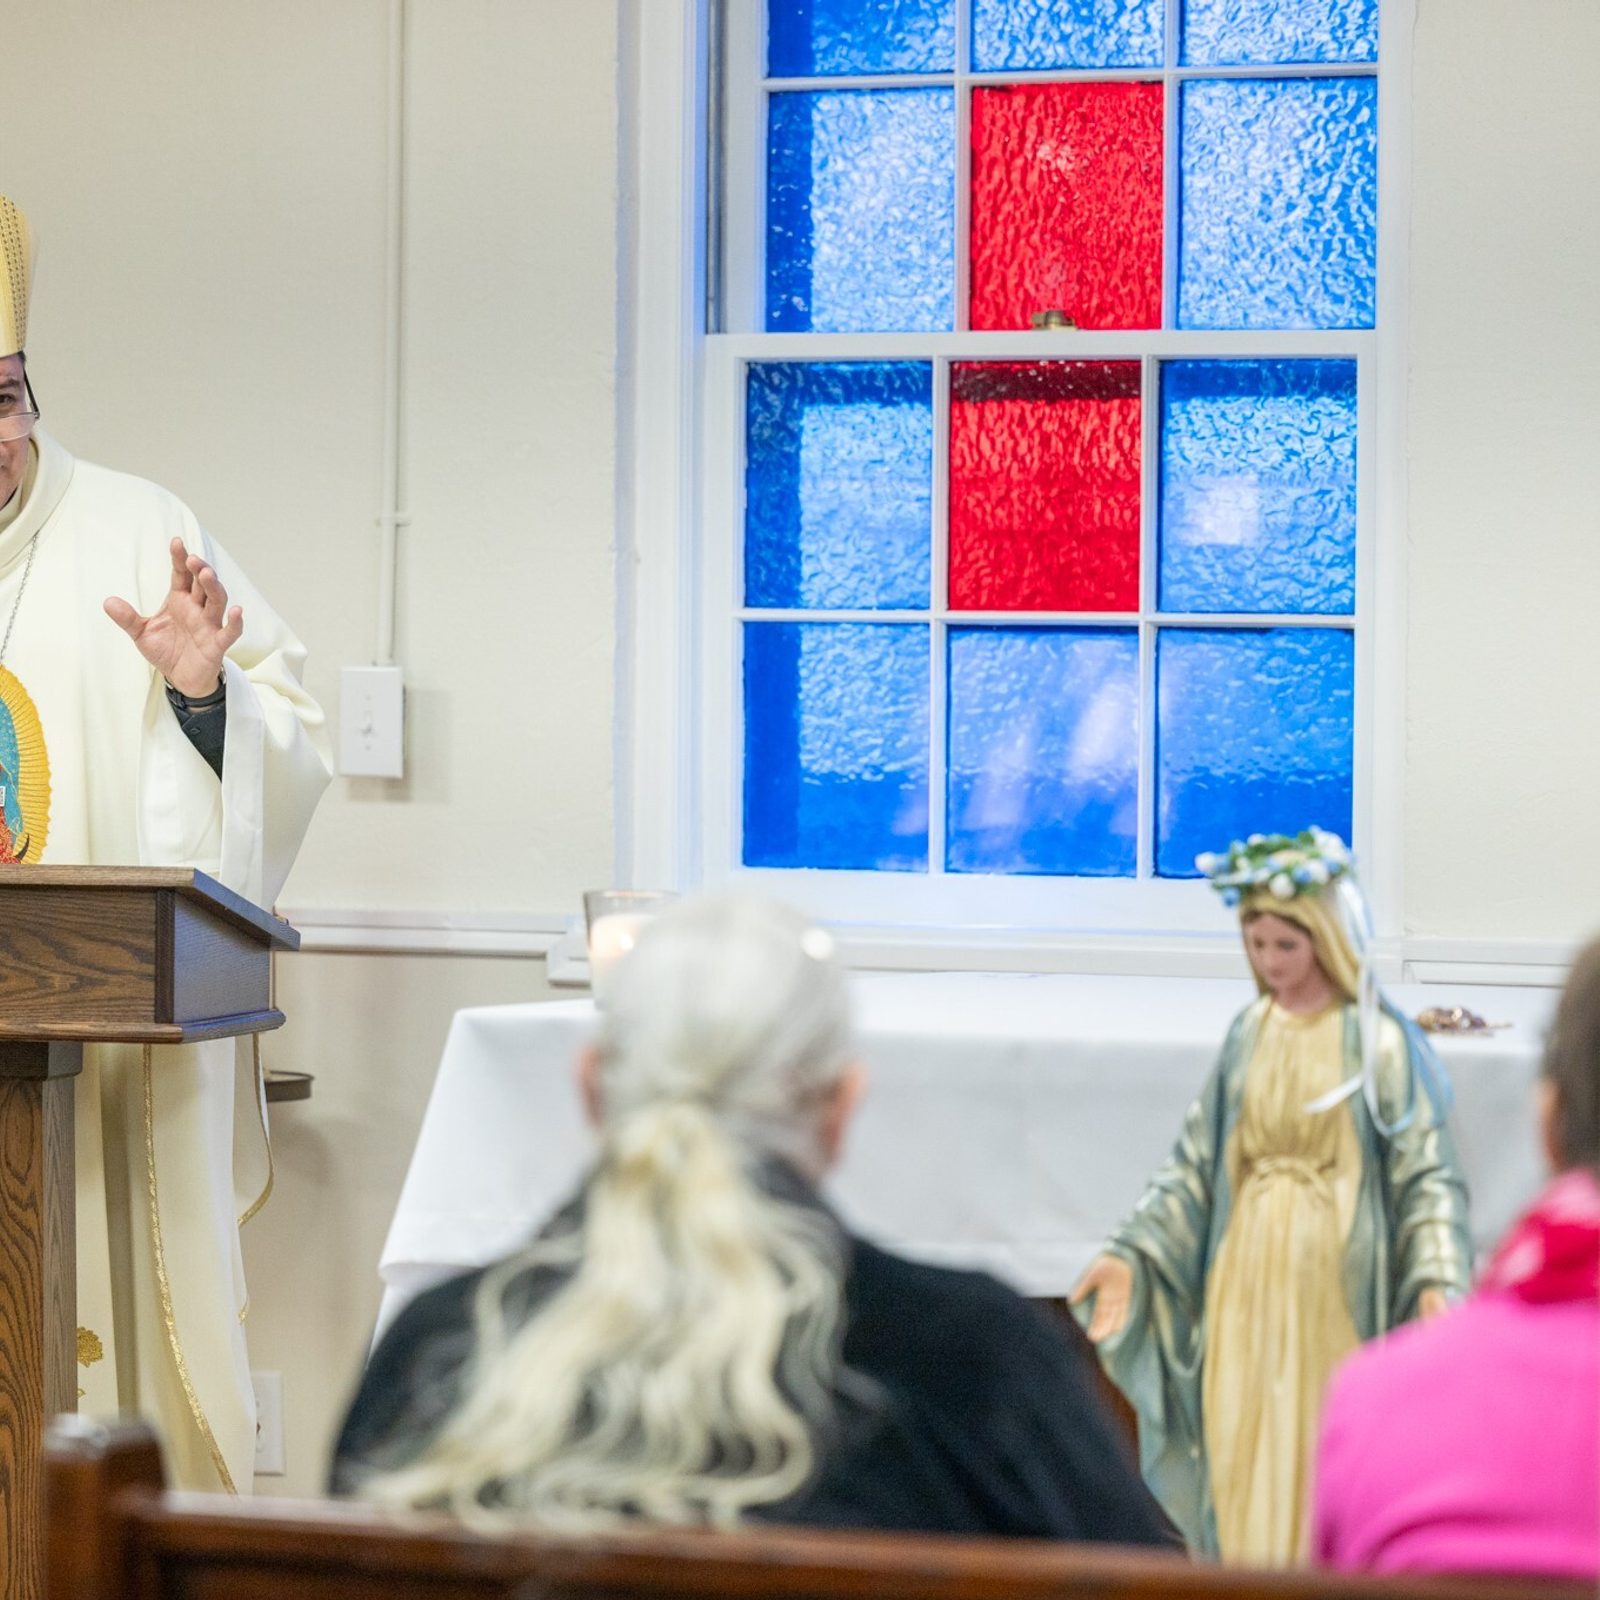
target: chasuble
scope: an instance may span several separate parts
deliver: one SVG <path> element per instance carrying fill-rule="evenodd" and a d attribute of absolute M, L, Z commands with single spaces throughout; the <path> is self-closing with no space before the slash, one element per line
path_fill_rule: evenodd
<path fill-rule="evenodd" d="M 258 904 L 272 904 L 331 772 L 321 712 L 300 685 L 304 648 L 179 500 L 153 484 L 78 461 L 46 434 L 35 431 L 33 458 L 0 539 L 0 619 L 14 618 L 0 676 L 0 781 L 5 789 L 0 855 L 26 862 L 197 867 Z M 256 1414 L 242 1327 L 247 1307 L 238 1229 L 264 1200 L 271 1183 L 264 1110 L 251 1040 L 224 1040 L 180 1048 L 88 1046 L 76 1088 L 76 1127 L 80 1410 L 101 1416 L 136 1410 L 159 1426 L 172 1479 L 182 1487 L 248 1491 L 252 1480 Z M 146 615 L 158 609 L 171 581 L 170 541 L 175 535 L 210 562 L 243 614 L 244 632 L 225 660 L 226 738 L 220 781 L 180 728 L 157 674 L 101 608 L 105 596 L 121 595 Z"/>

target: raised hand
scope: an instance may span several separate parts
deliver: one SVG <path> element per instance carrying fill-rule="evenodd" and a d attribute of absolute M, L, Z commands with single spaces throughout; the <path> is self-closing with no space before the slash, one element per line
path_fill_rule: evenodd
<path fill-rule="evenodd" d="M 171 541 L 172 573 L 170 588 L 158 612 L 143 617 L 128 601 L 114 596 L 104 600 L 105 613 L 129 636 L 143 657 L 179 692 L 190 698 L 203 698 L 218 688 L 224 655 L 242 634 L 242 610 L 237 604 L 229 608 L 226 591 L 213 568 L 201 556 L 189 553 L 180 537 Z"/>
<path fill-rule="evenodd" d="M 1128 1320 L 1133 1284 L 1132 1267 L 1117 1255 L 1101 1254 L 1088 1267 L 1071 1294 L 1070 1303 L 1076 1306 L 1092 1295 L 1096 1296 L 1094 1311 L 1086 1331 L 1090 1340 L 1098 1344 L 1120 1332 Z"/>

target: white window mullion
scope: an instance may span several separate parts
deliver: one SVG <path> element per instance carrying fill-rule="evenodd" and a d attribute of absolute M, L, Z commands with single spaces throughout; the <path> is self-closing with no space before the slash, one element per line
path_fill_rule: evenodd
<path fill-rule="evenodd" d="M 1154 876 L 1155 773 L 1154 769 L 1156 716 L 1154 656 L 1156 629 L 1153 619 L 1158 606 L 1157 553 L 1159 522 L 1159 359 L 1148 355 L 1141 364 L 1141 449 L 1140 608 L 1138 634 L 1138 714 L 1136 879 L 1143 881 Z"/>
<path fill-rule="evenodd" d="M 761 23 L 766 8 L 733 2 L 724 6 L 723 53 L 728 76 L 723 101 L 727 140 L 722 159 L 724 223 L 720 231 L 724 253 L 722 276 L 724 327 L 732 333 L 756 332 L 764 327 L 764 264 L 767 97 L 761 83 L 765 64 Z"/>
<path fill-rule="evenodd" d="M 744 358 L 807 361 L 961 360 L 1007 362 L 1033 362 L 1053 360 L 1137 361 L 1150 354 L 1164 358 L 1309 359 L 1355 358 L 1372 350 L 1374 335 L 1368 330 L 1296 330 L 1287 332 L 1178 330 L 1012 330 L 942 334 L 837 334 L 831 333 L 731 334 L 719 336 Z"/>
<path fill-rule="evenodd" d="M 955 175 L 955 292 L 954 327 L 959 333 L 969 329 L 970 274 L 971 120 L 971 35 L 970 0 L 956 0 L 954 97 Z"/>
<path fill-rule="evenodd" d="M 1161 625 L 1166 628 L 1270 629 L 1337 630 L 1349 631 L 1355 622 L 1351 613 L 1314 613 L 1280 614 L 1274 613 L 1204 613 L 1166 614 L 1161 617 Z"/>
<path fill-rule="evenodd" d="M 770 92 L 799 92 L 808 93 L 914 89 L 951 86 L 954 80 L 951 73 L 893 74 L 775 78 L 766 80 Z"/>
<path fill-rule="evenodd" d="M 925 611 L 858 609 L 772 608 L 738 607 L 733 614 L 739 621 L 756 620 L 765 622 L 804 623 L 815 621 L 866 624 L 924 624 L 929 620 Z"/>
<path fill-rule="evenodd" d="M 947 768 L 948 764 L 946 707 L 949 690 L 948 679 L 947 625 L 941 617 L 933 616 L 928 626 L 930 653 L 930 701 L 928 789 L 928 869 L 930 876 L 938 877 L 944 874 L 948 823 L 947 810 Z"/>
<path fill-rule="evenodd" d="M 1180 0 L 1170 0 L 1166 8 L 1163 83 L 1163 159 L 1162 182 L 1163 223 L 1162 244 L 1162 327 L 1171 330 L 1177 326 L 1180 228 L 1179 200 L 1181 191 L 1179 176 L 1180 143 L 1180 85 L 1175 70 L 1179 57 L 1181 33 Z"/>
<path fill-rule="evenodd" d="M 1405 422 L 1407 405 L 1408 231 L 1411 161 L 1410 91 L 1416 0 L 1386 0 L 1379 10 L 1377 327 L 1369 359 L 1358 368 L 1358 513 L 1357 602 L 1364 632 L 1370 635 L 1369 679 L 1357 699 L 1358 725 L 1366 730 L 1357 747 L 1357 818 L 1365 817 L 1362 878 L 1380 938 L 1399 938 L 1405 928 L 1404 881 L 1406 710 L 1404 689 L 1407 599 Z"/>
<path fill-rule="evenodd" d="M 1139 626 L 1137 821 L 1139 829 L 1136 854 L 1136 878 L 1142 882 L 1155 877 L 1156 861 L 1155 838 L 1157 793 L 1155 763 L 1157 746 L 1156 693 L 1156 652 L 1157 627 L 1154 619 L 1146 614 Z"/>
<path fill-rule="evenodd" d="M 703 728 L 718 730 L 715 737 L 702 739 L 699 754 L 699 868 L 707 884 L 724 883 L 738 868 L 741 854 L 744 711 L 742 689 L 742 566 L 744 361 L 712 357 L 705 363 L 702 406 L 706 432 L 702 502 L 708 526 L 737 531 L 726 538 L 702 541 L 699 554 L 698 604 L 702 655 L 700 685 Z"/>
<path fill-rule="evenodd" d="M 1352 842 L 1365 871 L 1370 854 L 1378 849 L 1377 838 L 1381 830 L 1375 808 L 1374 757 L 1378 731 L 1391 714 L 1380 706 L 1378 663 L 1379 649 L 1392 650 L 1396 639 L 1395 618 L 1379 607 L 1375 532 L 1376 478 L 1370 458 L 1376 434 L 1377 392 L 1372 361 L 1357 364 L 1357 527 L 1355 577 L 1354 708 L 1354 754 L 1352 778 Z M 1399 682 L 1404 657 L 1384 665 L 1394 676 L 1380 681 Z"/>
<path fill-rule="evenodd" d="M 929 609 L 930 679 L 929 771 L 929 874 L 943 875 L 948 824 L 947 809 L 948 652 L 949 584 L 949 490 L 951 364 L 944 359 L 932 363 L 933 401 L 933 478 L 931 500 L 931 540 Z"/>
<path fill-rule="evenodd" d="M 1198 79 L 1224 79 L 1374 77 L 1378 75 L 1378 68 L 1374 63 L 1333 62 L 1293 64 L 1276 63 L 1235 66 L 1174 66 L 1172 73 L 1181 80 Z"/>

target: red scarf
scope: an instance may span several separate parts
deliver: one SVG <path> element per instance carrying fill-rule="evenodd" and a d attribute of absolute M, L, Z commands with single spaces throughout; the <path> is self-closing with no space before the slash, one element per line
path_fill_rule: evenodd
<path fill-rule="evenodd" d="M 1480 1279 L 1479 1289 L 1492 1293 L 1508 1293 L 1530 1304 L 1600 1299 L 1600 1182 L 1587 1170 L 1573 1169 L 1554 1179 L 1501 1243 Z"/>

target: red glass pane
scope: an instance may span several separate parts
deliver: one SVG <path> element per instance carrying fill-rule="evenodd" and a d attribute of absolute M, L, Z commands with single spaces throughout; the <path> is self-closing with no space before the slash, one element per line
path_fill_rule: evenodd
<path fill-rule="evenodd" d="M 1103 82 L 1046 84 L 976 89 L 972 97 L 971 328 L 1026 329 L 1035 311 L 1063 310 L 1082 328 L 1155 328 L 1161 320 L 1163 91 L 1160 83 Z"/>
<path fill-rule="evenodd" d="M 949 521 L 949 604 L 963 610 L 1125 611 L 1138 606 L 1141 436 L 1140 366 L 1135 362 L 958 363 L 952 367 Z"/>

